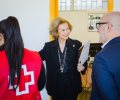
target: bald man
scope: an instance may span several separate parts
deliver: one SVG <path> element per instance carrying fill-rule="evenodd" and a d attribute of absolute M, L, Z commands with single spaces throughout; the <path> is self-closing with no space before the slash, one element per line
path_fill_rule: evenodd
<path fill-rule="evenodd" d="M 102 49 L 95 57 L 94 64 L 93 63 L 92 80 L 92 87 L 91 100 L 120 100 L 120 12 L 113 12 L 111 13 L 105 14 L 101 19 L 99 23 L 96 23 L 96 26 L 98 30 L 99 36 L 99 40 L 102 44 L 103 42 Z"/>

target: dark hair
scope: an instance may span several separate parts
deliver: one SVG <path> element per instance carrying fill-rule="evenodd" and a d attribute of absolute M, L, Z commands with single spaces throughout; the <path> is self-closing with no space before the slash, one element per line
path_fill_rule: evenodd
<path fill-rule="evenodd" d="M 9 86 L 10 84 L 12 85 L 14 90 L 16 90 L 16 89 L 20 82 L 21 67 L 23 54 L 24 48 L 24 46 L 21 34 L 20 29 L 19 23 L 16 17 L 13 17 L 12 16 L 8 17 L 8 18 L 1 21 L 0 24 L 0 32 L 3 34 L 5 42 L 4 45 L 4 49 L 8 59 L 9 67 L 10 71 L 9 76 Z M 15 77 L 17 74 L 17 82 L 15 78 Z M 18 84 L 17 85 L 17 86 L 14 85 Z"/>

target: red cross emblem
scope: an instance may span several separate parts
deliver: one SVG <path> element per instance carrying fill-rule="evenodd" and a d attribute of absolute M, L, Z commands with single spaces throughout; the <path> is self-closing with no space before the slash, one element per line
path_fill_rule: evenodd
<path fill-rule="evenodd" d="M 21 69 L 22 67 L 21 76 L 21 80 L 19 85 L 16 90 L 16 95 L 28 94 L 29 92 L 29 86 L 34 84 L 34 72 L 33 71 L 29 71 L 28 73 L 26 65 L 22 65 Z M 10 84 L 9 89 L 13 89 L 13 88 Z M 17 78 L 17 77 L 16 76 L 16 78 Z M 15 84 L 15 86 L 16 86 L 16 85 Z"/>

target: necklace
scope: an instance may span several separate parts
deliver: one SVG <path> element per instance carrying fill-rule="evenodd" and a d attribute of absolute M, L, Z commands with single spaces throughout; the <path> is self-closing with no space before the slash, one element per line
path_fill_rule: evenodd
<path fill-rule="evenodd" d="M 65 61 L 66 57 L 67 47 L 65 47 L 65 51 L 64 54 L 63 59 L 61 59 L 60 54 L 60 49 L 58 49 L 58 54 L 60 67 L 60 72 L 63 73 L 64 69 Z"/>

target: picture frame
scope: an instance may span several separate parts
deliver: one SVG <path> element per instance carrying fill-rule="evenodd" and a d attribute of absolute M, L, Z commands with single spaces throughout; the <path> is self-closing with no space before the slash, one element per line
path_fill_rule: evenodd
<path fill-rule="evenodd" d="M 88 13 L 88 32 L 96 32 L 97 31 L 96 27 L 96 23 L 100 21 L 100 19 L 103 15 L 103 13 Z"/>

